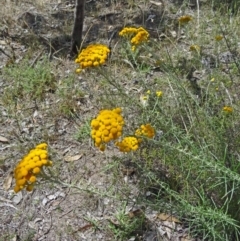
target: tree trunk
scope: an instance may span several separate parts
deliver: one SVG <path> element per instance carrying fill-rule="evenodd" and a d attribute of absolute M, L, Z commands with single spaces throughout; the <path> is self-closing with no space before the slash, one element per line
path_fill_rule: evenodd
<path fill-rule="evenodd" d="M 81 44 L 82 38 L 82 34 L 84 18 L 84 14 L 85 0 L 76 0 L 75 12 L 74 21 L 74 25 L 72 35 L 71 51 L 71 55 L 72 53 L 74 55 L 78 53 Z"/>

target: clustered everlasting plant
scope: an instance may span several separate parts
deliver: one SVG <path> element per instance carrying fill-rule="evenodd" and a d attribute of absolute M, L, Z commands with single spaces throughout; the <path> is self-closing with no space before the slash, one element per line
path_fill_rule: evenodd
<path fill-rule="evenodd" d="M 224 112 L 227 113 L 232 113 L 233 112 L 233 108 L 230 106 L 224 106 L 223 109 Z"/>
<path fill-rule="evenodd" d="M 106 61 L 110 52 L 110 50 L 107 46 L 100 44 L 91 44 L 86 48 L 81 51 L 77 58 L 76 57 L 75 63 L 78 63 L 80 66 L 81 67 L 76 70 L 77 73 L 80 73 L 82 69 L 92 67 L 96 67 L 104 64 Z"/>
<path fill-rule="evenodd" d="M 159 100 L 163 95 L 163 92 L 159 90 L 155 91 L 155 95 L 152 95 L 150 90 L 146 91 L 146 93 L 142 94 L 140 97 L 141 104 L 145 107 L 148 106 L 149 102 L 151 99 L 155 101 L 155 102 Z M 157 96 L 157 100 L 156 98 Z"/>
<path fill-rule="evenodd" d="M 132 46 L 132 51 L 135 51 L 136 47 L 143 43 L 148 41 L 149 37 L 149 33 L 143 28 L 141 27 L 137 28 L 133 27 L 126 27 L 120 31 L 119 34 L 120 36 L 128 38 L 131 38 L 131 41 L 130 39 Z"/>
<path fill-rule="evenodd" d="M 238 163 L 239 155 L 233 152 L 233 148 L 237 143 L 235 131 L 235 116 L 237 112 L 231 105 L 219 106 L 218 102 L 212 102 L 212 96 L 207 87 L 205 94 L 208 98 L 201 98 L 200 94 L 196 94 L 194 89 L 206 90 L 201 86 L 191 86 L 194 91 L 194 95 L 189 98 L 188 87 L 185 87 L 185 81 L 179 81 L 178 72 L 185 77 L 185 72 L 195 66 L 195 61 L 192 66 L 187 64 L 184 71 L 179 71 L 178 67 L 171 64 L 166 76 L 164 72 L 168 65 L 160 70 L 163 80 L 154 79 L 154 85 L 161 81 L 163 88 L 168 80 L 170 88 L 168 92 L 171 96 L 169 104 L 160 106 L 158 104 L 164 92 L 156 89 L 152 92 L 148 89 L 141 97 L 142 104 L 151 108 L 142 108 L 145 117 L 155 122 L 156 126 L 161 125 L 167 132 L 161 142 L 161 151 L 158 145 L 149 146 L 141 152 L 133 160 L 141 167 L 146 163 L 149 168 L 144 170 L 144 195 L 147 188 L 158 187 L 159 192 L 150 192 L 153 197 L 155 207 L 160 206 L 162 210 L 166 202 L 166 209 L 173 207 L 174 214 L 178 212 L 180 206 L 179 215 L 187 213 L 198 217 L 193 219 L 208 228 L 207 232 L 213 232 L 216 239 L 227 234 L 228 226 L 239 227 L 239 220 L 235 223 L 236 208 L 239 204 L 238 198 L 239 192 L 234 186 L 238 187 L 240 182 L 239 171 L 239 164 L 235 170 L 234 163 Z M 132 151 L 136 151 L 149 139 L 153 139 L 156 133 L 150 122 L 143 124 L 130 135 L 123 135 L 125 121 L 122 114 L 122 109 L 118 107 L 111 110 L 107 109 L 101 110 L 91 122 L 91 134 L 95 147 L 104 152 L 108 143 L 113 142 L 120 152 L 128 153 Z M 14 177 L 16 181 L 14 191 L 18 192 L 24 189 L 31 191 L 34 187 L 38 177 L 44 176 L 43 166 L 52 166 L 52 162 L 48 159 L 47 144 L 43 143 L 38 145 L 27 154 L 17 165 L 14 171 Z M 79 66 L 76 72 L 80 73 L 83 69 L 100 66 L 106 63 L 110 51 L 107 46 L 100 44 L 91 44 L 80 52 L 75 61 Z M 138 66 L 138 61 L 142 64 L 141 60 L 135 58 L 140 51 L 132 52 L 149 40 L 149 33 L 143 28 L 126 27 L 119 32 L 120 36 L 128 40 L 128 52 L 136 64 L 131 67 Z M 189 49 L 196 58 L 196 67 L 201 63 L 202 47 L 196 44 L 190 45 Z M 222 116 L 227 117 L 219 122 L 209 109 L 216 104 Z M 188 23 L 193 19 L 189 14 L 178 18 L 179 28 Z M 214 41 L 221 41 L 226 35 L 216 35 Z M 164 178 L 159 178 L 159 167 L 163 170 L 160 174 L 165 173 Z M 208 218 L 214 226 L 207 225 Z M 210 81 L 214 83 L 214 78 L 210 75 Z M 183 204 L 187 212 L 182 212 Z M 225 224 L 227 228 L 221 231 Z M 228 120 L 234 119 L 233 124 Z M 145 64 L 141 67 L 145 71 Z M 127 103 L 120 100 L 118 103 Z M 170 199 L 175 201 L 169 204 Z M 158 67 L 160 60 L 156 61 Z M 160 156 L 165 157 L 162 161 Z M 168 52 L 166 56 L 171 57 Z M 143 88 L 148 85 L 143 84 Z M 152 58 L 156 56 L 151 54 Z M 163 112 L 163 115 L 157 114 Z M 181 168 L 173 168 L 177 166 Z"/>
<path fill-rule="evenodd" d="M 123 138 L 123 140 L 119 142 L 116 142 L 115 144 L 119 149 L 119 151 L 124 152 L 136 151 L 139 147 L 140 140 L 135 137 L 132 137 L 131 136 Z"/>
<path fill-rule="evenodd" d="M 52 161 L 48 160 L 47 144 L 46 143 L 42 143 L 38 145 L 33 149 L 26 155 L 23 158 L 17 165 L 14 171 L 14 177 L 16 181 L 16 186 L 15 184 L 14 190 L 16 193 L 25 188 L 26 188 L 27 191 L 32 191 L 35 183 L 37 179 L 37 175 L 39 175 L 43 166 L 52 166 Z"/>
<path fill-rule="evenodd" d="M 163 92 L 161 91 L 156 91 L 156 95 L 157 97 L 161 97 L 163 94 Z"/>
<path fill-rule="evenodd" d="M 215 38 L 216 41 L 221 41 L 223 38 L 223 36 L 221 35 L 216 35 Z"/>
<path fill-rule="evenodd" d="M 111 140 L 115 140 L 122 135 L 122 128 L 124 124 L 124 121 L 122 115 L 121 117 L 121 112 L 122 112 L 121 108 L 116 108 L 112 110 L 102 110 L 97 117 L 91 121 L 91 126 L 92 128 L 91 135 L 94 140 L 96 148 L 98 146 L 100 150 L 104 151 L 105 149 L 105 144 L 111 141 Z"/>
<path fill-rule="evenodd" d="M 124 120 L 121 114 L 122 111 L 121 108 L 116 108 L 112 110 L 105 109 L 99 112 L 97 117 L 91 121 L 91 126 L 92 130 L 91 132 L 91 136 L 94 141 L 96 147 L 98 147 L 102 151 L 104 151 L 107 143 L 113 140 L 117 140 L 118 138 L 122 136 L 122 131 L 124 123 Z M 131 136 L 125 137 L 120 141 L 115 141 L 115 146 L 119 148 L 119 151 L 124 152 L 136 151 L 139 147 L 139 145 L 142 141 L 140 136 L 145 136 L 149 138 L 153 138 L 155 134 L 155 129 L 149 124 L 141 125 L 140 129 L 136 129 L 135 136 Z"/>
<path fill-rule="evenodd" d="M 198 53 L 200 53 L 200 49 L 201 50 L 199 45 L 191 45 L 189 49 L 190 51 L 194 51 Z"/>
<path fill-rule="evenodd" d="M 185 15 L 178 18 L 179 25 L 180 23 L 182 25 L 187 23 L 193 19 L 190 15 Z"/>
<path fill-rule="evenodd" d="M 155 131 L 153 127 L 152 127 L 149 123 L 145 125 L 141 125 L 141 127 L 135 131 L 135 135 L 138 136 L 145 136 L 149 138 L 153 138 L 155 135 Z"/>

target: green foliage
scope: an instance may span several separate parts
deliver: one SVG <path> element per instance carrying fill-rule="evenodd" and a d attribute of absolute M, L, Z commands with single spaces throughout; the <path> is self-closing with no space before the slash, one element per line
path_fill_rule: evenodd
<path fill-rule="evenodd" d="M 59 114 L 59 111 L 61 115 L 68 117 L 73 117 L 77 115 L 78 115 L 78 111 L 80 108 L 85 99 L 84 97 L 85 93 L 77 86 L 76 81 L 74 77 L 76 76 L 72 75 L 71 75 L 66 78 L 62 79 L 58 84 L 56 90 L 56 95 L 58 96 L 59 100 L 57 104 L 57 109 Z"/>
<path fill-rule="evenodd" d="M 126 203 L 124 203 L 122 209 L 121 209 L 116 213 L 115 217 L 115 221 L 110 223 L 109 227 L 110 229 L 114 234 L 115 240 L 127 240 L 133 236 L 137 234 L 141 234 L 144 228 L 144 223 L 145 217 L 144 215 L 132 216 L 127 213 L 126 212 Z"/>
<path fill-rule="evenodd" d="M 82 141 L 88 138 L 89 136 L 90 138 L 90 127 L 89 122 L 87 122 L 83 124 L 78 130 L 76 134 L 76 138 L 78 141 Z"/>
<path fill-rule="evenodd" d="M 239 10 L 240 6 L 240 4 L 238 0 L 212 0 L 212 6 L 217 9 L 221 9 L 222 11 L 226 12 L 226 9 L 230 14 L 234 13 L 232 14 L 237 14 Z"/>
<path fill-rule="evenodd" d="M 5 90 L 4 94 L 6 99 L 12 99 L 10 100 L 19 99 L 24 99 L 29 98 L 35 100 L 39 99 L 43 99 L 46 94 L 50 92 L 54 92 L 56 88 L 56 82 L 52 73 L 51 72 L 50 62 L 46 59 L 42 59 L 44 60 L 38 62 L 34 67 L 30 66 L 30 65 L 27 59 L 26 59 L 18 63 L 4 69 L 3 74 L 8 85 L 8 86 Z"/>
<path fill-rule="evenodd" d="M 144 68 L 150 70 L 158 68 L 161 72 L 160 77 L 155 77 L 154 81 L 149 82 L 141 81 L 135 82 L 134 89 L 142 88 L 140 100 L 145 100 L 137 104 L 133 104 L 139 98 L 139 94 L 132 94 L 127 102 L 128 97 L 116 96 L 118 107 L 125 103 L 125 110 L 130 109 L 132 113 L 136 113 L 132 119 L 125 114 L 128 132 L 133 133 L 134 126 L 149 123 L 154 126 L 157 134 L 154 140 L 145 139 L 141 148 L 132 155 L 126 155 L 131 161 L 132 165 L 137 166 L 139 177 L 139 187 L 144 195 L 138 197 L 139 204 L 149 206 L 153 209 L 164 212 L 175 213 L 188 225 L 192 236 L 199 236 L 204 239 L 215 240 L 240 240 L 240 219 L 239 198 L 240 176 L 239 153 L 240 145 L 238 120 L 240 116 L 238 110 L 239 99 L 235 97 L 238 84 L 238 77 L 240 73 L 237 61 L 231 60 L 230 64 L 216 59 L 213 67 L 209 66 L 209 58 L 208 46 L 216 46 L 211 54 L 221 56 L 224 51 L 230 50 L 227 36 L 221 40 L 214 39 L 219 33 L 216 29 L 212 30 L 217 32 L 210 37 L 204 32 L 205 28 L 199 28 L 198 35 L 193 34 L 196 30 L 190 20 L 188 26 L 180 27 L 184 29 L 185 37 L 184 43 L 175 45 L 174 39 L 164 50 L 164 44 L 151 42 L 148 46 L 144 46 L 137 52 L 132 52 L 127 43 L 123 43 L 120 52 L 130 67 L 140 75 L 143 59 L 151 55 L 151 60 L 144 62 Z M 112 229 L 119 239 L 127 238 L 123 233 L 132 233 L 124 227 L 129 225 L 121 224 L 122 229 Z M 118 219 L 126 223 L 125 217 L 122 212 Z M 196 77 L 196 71 L 204 73 L 201 77 Z M 162 91 L 163 95 L 159 98 L 155 91 Z M 205 20 L 201 18 L 199 25 L 204 26 Z M 234 30 L 237 20 L 230 25 Z M 185 52 L 181 51 L 185 44 Z M 125 88 L 119 87 L 123 93 Z M 156 54 L 158 48 L 160 57 Z M 223 71 L 227 66 L 228 72 Z M 230 48 L 234 48 L 234 42 Z M 145 193 L 149 193 L 146 199 Z M 115 85 L 113 80 L 110 84 Z M 134 84 L 128 83 L 129 87 Z"/>

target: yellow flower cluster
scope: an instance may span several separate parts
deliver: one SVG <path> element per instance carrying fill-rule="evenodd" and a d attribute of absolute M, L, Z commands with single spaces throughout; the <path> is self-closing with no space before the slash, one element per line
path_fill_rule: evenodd
<path fill-rule="evenodd" d="M 100 44 L 91 44 L 93 45 L 89 45 L 86 49 L 83 49 L 74 62 L 80 64 L 80 68 L 76 70 L 77 73 L 81 72 L 81 68 L 82 69 L 90 67 L 96 67 L 105 63 L 108 57 L 109 52 L 110 54 L 110 50 L 107 46 Z"/>
<path fill-rule="evenodd" d="M 139 45 L 144 42 L 146 42 L 149 38 L 149 34 L 145 29 L 141 27 L 137 28 L 131 27 L 126 27 L 120 31 L 119 34 L 120 36 L 124 37 L 131 38 L 132 50 L 134 51 L 138 45 Z"/>
<path fill-rule="evenodd" d="M 163 94 L 163 92 L 161 91 L 156 91 L 156 95 L 157 97 L 161 97 Z"/>
<path fill-rule="evenodd" d="M 191 45 L 189 49 L 191 50 L 189 51 L 197 51 L 195 52 L 200 53 L 200 46 L 198 45 Z"/>
<path fill-rule="evenodd" d="M 185 16 L 181 16 L 178 20 L 179 23 L 181 24 L 185 24 L 192 20 L 192 17 L 189 15 L 183 15 Z"/>
<path fill-rule="evenodd" d="M 144 107 L 147 106 L 151 93 L 151 92 L 152 91 L 148 90 L 145 95 L 141 95 L 140 98 L 141 103 Z M 159 90 L 160 91 L 156 91 L 155 93 L 157 98 L 161 98 L 163 96 L 163 92 Z"/>
<path fill-rule="evenodd" d="M 233 108 L 230 106 L 224 106 L 223 109 L 224 112 L 227 113 L 232 113 L 233 112 Z"/>
<path fill-rule="evenodd" d="M 121 116 L 121 112 L 122 112 L 121 108 L 116 108 L 112 110 L 104 110 L 100 111 L 98 116 L 94 119 L 91 122 L 91 126 L 92 130 L 91 132 L 91 136 L 94 140 L 96 148 L 97 147 L 102 151 L 106 150 L 105 149 L 105 144 L 111 141 L 111 140 L 115 140 L 122 135 L 122 130 L 124 123 L 123 117 Z"/>
<path fill-rule="evenodd" d="M 142 139 L 138 137 L 142 136 L 146 136 L 149 138 L 153 138 L 155 134 L 155 130 L 154 129 L 150 124 L 145 124 L 147 125 L 141 125 L 140 129 L 137 129 L 135 133 L 135 136 L 137 137 L 125 137 L 122 141 L 118 142 L 115 143 L 115 144 L 119 149 L 119 151 L 124 152 L 136 151 L 139 147 L 142 140 Z"/>
<path fill-rule="evenodd" d="M 140 141 L 135 137 L 125 137 L 122 141 L 118 142 L 115 143 L 115 144 L 119 149 L 121 152 L 125 152 L 136 151 L 139 147 L 139 145 Z"/>
<path fill-rule="evenodd" d="M 25 188 L 25 186 L 27 191 L 32 191 L 35 183 L 37 179 L 37 175 L 41 173 L 41 168 L 44 166 L 52 166 L 52 161 L 48 161 L 47 143 L 42 143 L 38 145 L 33 149 L 25 156 L 23 158 L 17 165 L 14 171 L 14 177 L 16 181 L 16 186 L 15 184 L 14 190 L 16 193 Z"/>
<path fill-rule="evenodd" d="M 216 35 L 215 38 L 216 41 L 221 41 L 223 38 L 223 36 L 221 35 Z"/>
<path fill-rule="evenodd" d="M 122 131 L 124 123 L 124 120 L 121 114 L 122 111 L 121 108 L 116 108 L 112 110 L 107 109 L 100 111 L 97 117 L 91 121 L 91 136 L 93 139 L 96 147 L 97 147 L 102 151 L 104 151 L 107 143 L 113 140 L 117 140 L 122 135 Z M 142 141 L 141 136 L 146 136 L 149 138 L 153 138 L 155 134 L 155 129 L 149 124 L 144 125 L 140 125 L 142 126 L 135 132 L 135 136 L 124 137 L 121 141 L 117 141 L 114 143 L 116 147 L 118 147 L 119 151 L 124 152 L 136 151 L 139 147 L 139 146 Z"/>
<path fill-rule="evenodd" d="M 155 131 L 153 127 L 149 124 L 149 123 L 145 125 L 141 125 L 141 127 L 140 128 L 136 130 L 135 135 L 138 136 L 145 136 L 149 138 L 153 138 L 155 134 Z"/>

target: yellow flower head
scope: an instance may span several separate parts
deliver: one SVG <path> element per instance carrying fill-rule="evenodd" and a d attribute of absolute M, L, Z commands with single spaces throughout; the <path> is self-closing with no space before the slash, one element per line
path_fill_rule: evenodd
<path fill-rule="evenodd" d="M 147 125 L 141 125 L 141 127 L 135 131 L 135 135 L 138 137 L 141 136 L 145 136 L 149 138 L 153 138 L 155 135 L 155 131 L 153 127 L 149 124 L 145 124 Z"/>
<path fill-rule="evenodd" d="M 132 46 L 131 49 L 133 52 L 136 50 L 136 46 Z"/>
<path fill-rule="evenodd" d="M 135 137 L 125 137 L 122 141 L 118 142 L 115 143 L 115 144 L 119 149 L 121 152 L 125 152 L 136 151 L 139 147 L 139 140 Z"/>
<path fill-rule="evenodd" d="M 103 65 L 106 61 L 110 52 L 110 50 L 107 46 L 100 44 L 91 44 L 93 45 L 89 45 L 87 48 L 83 49 L 74 62 L 77 63 L 81 66 L 76 71 L 76 73 L 80 73 L 82 69 L 92 67 L 96 67 L 100 65 Z"/>
<path fill-rule="evenodd" d="M 233 108 L 230 106 L 225 106 L 224 105 L 223 110 L 225 113 L 229 113 L 229 114 L 233 112 Z"/>
<path fill-rule="evenodd" d="M 121 112 L 121 108 L 116 108 L 112 110 L 110 110 L 106 109 L 99 112 L 98 116 L 94 119 L 91 122 L 91 129 L 92 127 L 91 136 L 95 142 L 95 146 L 99 148 L 102 151 L 106 150 L 105 149 L 105 143 L 107 143 L 118 138 L 122 135 L 122 130 L 124 123 L 123 116 L 122 118 Z"/>
<path fill-rule="evenodd" d="M 163 94 L 163 92 L 161 91 L 156 91 L 156 95 L 157 97 L 161 97 Z"/>
<path fill-rule="evenodd" d="M 191 45 L 189 49 L 191 50 L 189 51 L 194 51 L 198 53 L 200 53 L 200 46 L 198 45 Z"/>
<path fill-rule="evenodd" d="M 183 15 L 185 16 L 181 16 L 178 20 L 178 22 L 182 25 L 187 23 L 193 19 L 190 15 Z"/>
<path fill-rule="evenodd" d="M 126 27 L 120 31 L 119 34 L 121 36 L 130 39 L 130 41 L 132 45 L 132 51 L 135 51 L 137 46 L 147 41 L 148 41 L 149 37 L 149 33 L 143 28 L 141 27 L 137 28 L 131 27 Z"/>
<path fill-rule="evenodd" d="M 126 38 L 131 37 L 134 35 L 138 32 L 138 29 L 134 27 L 127 27 L 123 28 L 119 33 L 119 36 L 124 37 L 128 37 Z"/>
<path fill-rule="evenodd" d="M 26 188 L 27 191 L 31 191 L 33 188 L 34 184 L 37 180 L 37 175 L 40 174 L 41 170 L 44 166 L 52 166 L 52 162 L 48 160 L 47 144 L 46 143 L 42 143 L 38 145 L 33 149 L 25 156 L 23 158 L 17 165 L 15 168 L 14 172 L 14 176 L 16 183 L 16 184 L 13 191 L 18 192 L 23 189 Z"/>
<path fill-rule="evenodd" d="M 216 35 L 215 38 L 216 41 L 221 41 L 223 38 L 223 36 L 221 35 Z"/>

